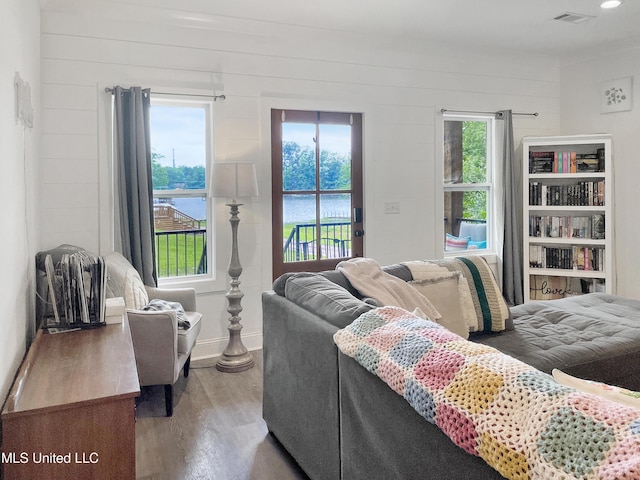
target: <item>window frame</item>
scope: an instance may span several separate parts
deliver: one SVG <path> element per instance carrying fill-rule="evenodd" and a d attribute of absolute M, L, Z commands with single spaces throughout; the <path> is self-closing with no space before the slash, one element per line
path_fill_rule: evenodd
<path fill-rule="evenodd" d="M 184 94 L 177 98 L 173 95 L 151 94 L 151 109 L 155 105 L 162 106 L 191 108 L 203 108 L 205 113 L 205 188 L 190 190 L 177 189 L 169 190 L 153 190 L 153 198 L 204 198 L 206 217 L 207 273 L 190 275 L 166 277 L 158 277 L 158 287 L 193 287 L 198 292 L 204 292 L 224 289 L 227 285 L 217 278 L 216 271 L 215 245 L 216 245 L 215 211 L 210 193 L 214 158 L 214 118 L 213 113 L 214 99 L 204 99 Z"/>
<path fill-rule="evenodd" d="M 441 160 L 441 175 L 443 188 L 441 201 L 443 217 L 442 232 L 442 251 L 445 257 L 475 254 L 480 255 L 495 254 L 497 250 L 497 245 L 495 233 L 498 192 L 496 183 L 497 161 L 496 134 L 496 120 L 495 115 L 485 114 L 464 114 L 443 112 L 442 119 L 442 126 L 441 145 L 442 151 Z M 487 126 L 486 139 L 487 143 L 486 147 L 487 169 L 484 183 L 446 183 L 444 177 L 445 165 L 444 167 L 445 156 L 444 139 L 445 125 L 446 121 L 468 121 L 485 122 Z M 486 191 L 487 202 L 486 223 L 487 229 L 486 233 L 487 245 L 486 249 L 470 249 L 451 251 L 446 250 L 445 236 L 446 228 L 444 221 L 444 198 L 447 193 L 456 192 L 469 192 L 472 191 Z"/>

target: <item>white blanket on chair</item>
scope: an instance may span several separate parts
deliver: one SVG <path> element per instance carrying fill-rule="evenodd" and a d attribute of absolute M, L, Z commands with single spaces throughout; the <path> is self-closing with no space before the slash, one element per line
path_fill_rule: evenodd
<path fill-rule="evenodd" d="M 440 319 L 441 315 L 428 299 L 405 281 L 393 275 L 384 272 L 379 264 L 373 259 L 360 257 L 340 262 L 336 267 L 351 283 L 360 293 L 364 297 L 371 297 L 381 306 L 397 306 L 413 312 L 417 307 L 432 320 Z"/>

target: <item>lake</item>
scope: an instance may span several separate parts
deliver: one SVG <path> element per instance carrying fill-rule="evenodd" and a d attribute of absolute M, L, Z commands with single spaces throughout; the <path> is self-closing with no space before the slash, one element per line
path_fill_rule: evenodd
<path fill-rule="evenodd" d="M 285 216 L 286 223 L 302 223 L 315 221 L 315 198 L 311 195 L 288 195 L 284 197 L 284 203 L 283 207 Z M 350 198 L 348 195 L 323 195 L 321 198 L 321 218 L 350 218 L 350 209 L 351 211 Z M 176 209 L 198 220 L 202 220 L 206 219 L 206 200 L 199 198 L 172 198 L 173 204 Z"/>

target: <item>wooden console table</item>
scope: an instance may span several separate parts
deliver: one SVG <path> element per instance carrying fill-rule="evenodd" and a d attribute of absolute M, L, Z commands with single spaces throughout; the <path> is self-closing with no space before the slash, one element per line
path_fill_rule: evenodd
<path fill-rule="evenodd" d="M 54 334 L 39 331 L 22 365 L 2 411 L 2 466 L 5 480 L 22 479 L 81 479 L 135 479 L 135 399 L 140 391 L 130 332 L 125 323 L 103 326 L 92 329 Z"/>

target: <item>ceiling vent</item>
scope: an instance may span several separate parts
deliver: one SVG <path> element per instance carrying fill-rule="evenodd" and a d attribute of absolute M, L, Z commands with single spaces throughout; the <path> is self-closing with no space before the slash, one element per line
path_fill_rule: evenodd
<path fill-rule="evenodd" d="M 583 23 L 592 19 L 596 17 L 593 16 L 568 12 L 566 12 L 554 18 L 554 20 L 557 20 L 565 22 L 574 24 L 578 24 Z"/>

